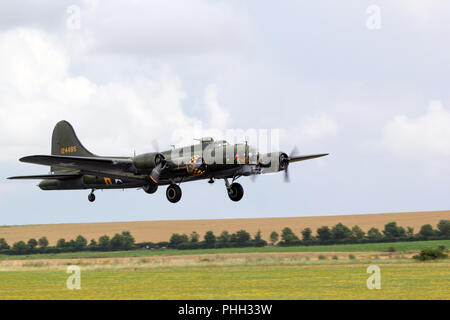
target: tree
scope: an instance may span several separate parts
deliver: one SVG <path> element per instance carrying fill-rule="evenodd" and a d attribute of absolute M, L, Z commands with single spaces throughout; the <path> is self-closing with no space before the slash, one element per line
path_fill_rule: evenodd
<path fill-rule="evenodd" d="M 406 235 L 410 237 L 414 236 L 414 228 L 409 226 L 408 226 L 406 231 Z"/>
<path fill-rule="evenodd" d="M 267 245 L 267 243 L 266 241 L 262 239 L 261 231 L 259 230 L 258 230 L 254 237 L 254 239 L 253 241 L 255 246 L 262 247 Z"/>
<path fill-rule="evenodd" d="M 228 231 L 223 231 L 218 238 L 219 243 L 221 246 L 225 246 L 231 241 L 231 237 Z"/>
<path fill-rule="evenodd" d="M 61 238 L 63 239 L 59 239 L 57 242 L 57 243 L 56 247 L 59 248 L 63 248 L 67 246 L 65 239 Z"/>
<path fill-rule="evenodd" d="M 312 239 L 311 234 L 312 236 L 312 230 L 308 227 L 302 230 L 304 231 L 301 231 L 302 235 L 303 242 L 304 241 L 308 241 Z"/>
<path fill-rule="evenodd" d="M 207 231 L 204 237 L 205 245 L 208 248 L 214 248 L 215 246 L 216 241 L 216 237 L 212 231 Z"/>
<path fill-rule="evenodd" d="M 13 248 L 12 248 L 16 253 L 21 254 L 25 253 L 27 252 L 29 248 L 25 242 L 23 241 L 18 241 L 13 244 Z"/>
<path fill-rule="evenodd" d="M 273 231 L 270 235 L 270 239 L 272 244 L 276 244 L 274 243 L 278 242 L 279 238 L 279 234 L 277 232 Z"/>
<path fill-rule="evenodd" d="M 71 239 L 73 240 L 71 240 L 68 242 L 66 242 L 66 246 L 67 248 L 76 250 L 77 249 L 75 240 Z"/>
<path fill-rule="evenodd" d="M 38 243 L 36 239 L 32 238 L 28 240 L 27 244 L 29 248 L 33 250 L 34 249 L 37 247 Z"/>
<path fill-rule="evenodd" d="M 183 234 L 173 233 L 170 239 L 170 245 L 171 247 L 175 247 L 180 244 L 186 242 L 190 241 L 189 240 L 188 236 L 185 234 Z"/>
<path fill-rule="evenodd" d="M 440 235 L 446 237 L 450 237 L 450 220 L 440 220 L 437 226 Z"/>
<path fill-rule="evenodd" d="M 0 238 L 0 251 L 2 250 L 6 250 L 10 249 L 10 247 L 4 238 Z"/>
<path fill-rule="evenodd" d="M 388 238 L 401 238 L 405 236 L 406 234 L 405 228 L 397 226 L 396 222 L 391 222 L 386 224 L 383 231 L 384 235 Z"/>
<path fill-rule="evenodd" d="M 49 244 L 49 243 L 48 239 L 44 236 L 45 237 L 41 237 L 38 241 L 39 247 L 44 248 L 46 248 Z"/>
<path fill-rule="evenodd" d="M 331 239 L 331 232 L 328 226 L 323 226 L 317 229 L 318 238 L 319 238 L 321 242 L 325 242 Z"/>
<path fill-rule="evenodd" d="M 87 245 L 87 241 L 82 235 L 78 235 L 76 239 L 75 238 L 74 248 L 78 249 L 76 250 L 81 250 L 85 249 Z"/>
<path fill-rule="evenodd" d="M 192 243 L 197 243 L 199 242 L 200 236 L 196 231 L 193 231 L 190 236 L 190 239 Z"/>
<path fill-rule="evenodd" d="M 352 238 L 357 241 L 360 241 L 364 239 L 365 233 L 358 225 L 354 225 L 356 226 L 353 226 L 351 231 L 352 233 Z"/>
<path fill-rule="evenodd" d="M 254 239 L 257 243 L 258 242 L 262 240 L 261 232 L 262 231 L 258 230 L 254 237 Z"/>
<path fill-rule="evenodd" d="M 97 243 L 95 239 L 91 239 L 90 244 L 89 242 L 88 248 L 91 249 L 97 248 Z"/>
<path fill-rule="evenodd" d="M 99 248 L 102 250 L 108 250 L 110 247 L 110 239 L 108 235 L 104 235 L 100 237 L 99 238 L 99 242 L 98 240 Z"/>
<path fill-rule="evenodd" d="M 345 241 L 351 239 L 352 233 L 352 231 L 347 227 L 341 223 L 337 223 L 331 230 L 331 236 L 333 240 L 341 241 Z"/>
<path fill-rule="evenodd" d="M 378 240 L 382 239 L 383 236 L 382 235 L 378 229 L 374 227 L 372 227 L 368 232 L 367 234 L 369 239 L 372 240 Z"/>
<path fill-rule="evenodd" d="M 122 234 L 122 249 L 125 250 L 130 250 L 134 248 L 135 244 L 135 240 L 134 238 L 129 231 L 123 231 Z"/>
<path fill-rule="evenodd" d="M 239 245 L 243 245 L 249 241 L 250 241 L 251 237 L 251 235 L 247 232 L 244 230 L 241 230 L 237 231 L 234 238 L 235 242 Z"/>
<path fill-rule="evenodd" d="M 281 239 L 286 243 L 288 243 L 300 240 L 298 238 L 289 227 L 287 227 L 282 230 Z"/>
<path fill-rule="evenodd" d="M 122 249 L 124 242 L 123 236 L 120 234 L 116 233 L 111 239 L 110 242 L 110 246 L 112 250 L 118 250 Z"/>
<path fill-rule="evenodd" d="M 433 236 L 434 235 L 434 231 L 432 226 L 430 224 L 426 224 L 422 226 L 419 232 L 419 235 L 425 238 L 428 238 Z"/>

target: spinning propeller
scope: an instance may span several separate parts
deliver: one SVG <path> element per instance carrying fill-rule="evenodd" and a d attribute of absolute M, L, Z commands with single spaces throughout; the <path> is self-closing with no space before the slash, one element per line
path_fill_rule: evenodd
<path fill-rule="evenodd" d="M 279 165 L 280 170 L 284 170 L 284 181 L 285 183 L 289 183 L 290 182 L 289 173 L 288 169 L 290 161 L 297 156 L 298 152 L 298 148 L 296 147 L 295 146 L 289 155 L 289 156 L 283 153 L 280 155 L 279 162 L 280 162 Z"/>

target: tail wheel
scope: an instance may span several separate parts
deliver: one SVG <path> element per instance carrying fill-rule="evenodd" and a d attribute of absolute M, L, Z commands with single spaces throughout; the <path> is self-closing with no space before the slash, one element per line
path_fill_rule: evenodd
<path fill-rule="evenodd" d="M 88 196 L 88 200 L 91 202 L 94 202 L 96 197 L 95 198 L 95 194 L 94 193 L 90 193 Z"/>
<path fill-rule="evenodd" d="M 168 200 L 172 203 L 176 203 L 177 202 L 181 199 L 182 193 L 181 189 L 178 185 L 174 184 L 170 184 L 166 191 L 166 196 Z"/>
<path fill-rule="evenodd" d="M 236 202 L 242 199 L 244 192 L 243 187 L 238 183 L 232 183 L 230 186 L 229 190 L 228 188 L 228 195 L 231 200 Z"/>

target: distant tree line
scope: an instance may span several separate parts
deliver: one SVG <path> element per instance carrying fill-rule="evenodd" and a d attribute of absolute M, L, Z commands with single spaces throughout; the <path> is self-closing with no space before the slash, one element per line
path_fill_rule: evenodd
<path fill-rule="evenodd" d="M 387 242 L 437 240 L 450 239 L 450 220 L 440 220 L 437 225 L 437 229 L 433 229 L 432 225 L 426 224 L 421 227 L 418 233 L 414 233 L 414 229 L 410 227 L 405 228 L 398 226 L 396 222 L 390 222 L 385 225 L 382 231 L 374 227 L 365 232 L 357 225 L 350 228 L 340 223 L 332 227 L 322 226 L 316 230 L 316 236 L 313 236 L 311 228 L 306 228 L 300 231 L 300 238 L 288 227 L 283 229 L 281 233 L 281 240 L 277 244 L 281 246 L 306 245 L 352 244 L 365 243 Z M 272 244 L 275 244 L 278 240 L 279 235 L 274 231 L 270 236 Z"/>
<path fill-rule="evenodd" d="M 171 237 L 168 246 L 171 248 L 183 250 L 184 249 L 228 248 L 237 247 L 262 247 L 267 245 L 267 241 L 263 240 L 259 230 L 252 239 L 250 233 L 244 230 L 240 230 L 231 234 L 227 231 L 223 231 L 218 237 L 211 231 L 206 232 L 201 242 L 200 237 L 198 233 L 194 231 L 190 235 L 174 233 Z"/>
<path fill-rule="evenodd" d="M 316 230 L 315 236 L 311 228 L 306 228 L 300 231 L 299 235 L 295 234 L 291 228 L 286 227 L 281 231 L 281 235 L 274 231 L 270 234 L 270 241 L 272 245 L 285 246 L 346 244 L 409 241 L 437 240 L 450 239 L 450 220 L 441 220 L 435 229 L 429 224 L 423 225 L 420 229 L 418 233 L 414 233 L 414 229 L 410 227 L 405 228 L 398 226 L 396 222 L 390 222 L 385 225 L 382 231 L 376 228 L 372 228 L 365 232 L 357 225 L 350 228 L 340 223 L 332 227 L 322 226 Z M 259 230 L 253 238 L 246 230 L 240 230 L 235 233 L 231 234 L 227 231 L 223 231 L 220 235 L 216 236 L 212 231 L 208 231 L 204 236 L 202 242 L 198 233 L 194 231 L 190 235 L 174 233 L 167 244 L 168 248 L 180 249 L 221 248 L 266 246 L 268 242 L 261 238 L 261 233 Z M 146 243 L 149 248 L 158 248 L 158 244 Z"/>
<path fill-rule="evenodd" d="M 108 251 L 131 250 L 136 248 L 135 239 L 128 231 L 125 231 L 120 234 L 116 234 L 111 238 L 106 235 L 99 237 L 98 241 L 92 239 L 89 243 L 81 234 L 74 239 L 67 241 L 64 239 L 59 239 L 55 246 L 49 246 L 49 242 L 47 238 L 43 237 L 38 240 L 31 238 L 27 242 L 21 241 L 16 242 L 10 247 L 4 238 L 0 238 L 0 253 L 5 254 L 17 255 L 24 254 L 47 253 L 75 252 L 86 251 Z"/>
<path fill-rule="evenodd" d="M 252 237 L 250 233 L 242 229 L 234 233 L 223 231 L 218 237 L 211 231 L 207 231 L 202 239 L 198 233 L 194 231 L 190 235 L 174 233 L 168 242 L 161 242 L 155 243 L 149 242 L 135 243 L 134 237 L 127 231 L 115 235 L 111 238 L 105 234 L 96 240 L 92 239 L 89 243 L 81 234 L 72 240 L 59 239 L 55 246 L 49 246 L 49 242 L 45 236 L 37 240 L 33 238 L 26 242 L 22 241 L 15 242 L 11 248 L 4 239 L 0 237 L 0 254 L 22 254 L 90 251 L 112 251 L 142 249 L 161 249 L 170 248 L 182 250 L 191 249 L 248 247 L 262 247 L 267 245 L 267 241 L 263 240 L 260 230 Z M 435 230 L 431 224 L 424 224 L 416 234 L 411 226 L 406 228 L 398 226 L 396 222 L 388 222 L 381 231 L 374 227 L 365 232 L 357 225 L 350 228 L 340 223 L 332 227 L 324 226 L 317 229 L 314 236 L 311 228 L 303 228 L 298 235 L 288 227 L 284 228 L 279 235 L 275 230 L 270 235 L 270 241 L 272 245 L 285 246 L 347 244 L 406 241 L 441 240 L 450 239 L 450 220 L 440 220 Z"/>

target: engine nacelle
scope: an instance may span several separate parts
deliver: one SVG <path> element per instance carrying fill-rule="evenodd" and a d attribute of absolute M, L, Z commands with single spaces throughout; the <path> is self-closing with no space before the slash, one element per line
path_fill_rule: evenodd
<path fill-rule="evenodd" d="M 164 156 L 160 153 L 152 152 L 154 153 L 147 153 L 135 156 L 133 159 L 133 163 L 136 168 L 139 169 L 151 169 L 153 168 L 162 161 L 166 161 L 165 160 Z"/>
<path fill-rule="evenodd" d="M 289 164 L 289 157 L 286 153 L 282 152 L 276 152 L 274 153 L 258 154 L 258 158 L 257 160 L 260 167 L 265 168 L 270 168 L 270 170 L 266 170 L 266 172 L 270 171 L 271 172 L 276 172 L 281 171 L 286 169 Z"/>

